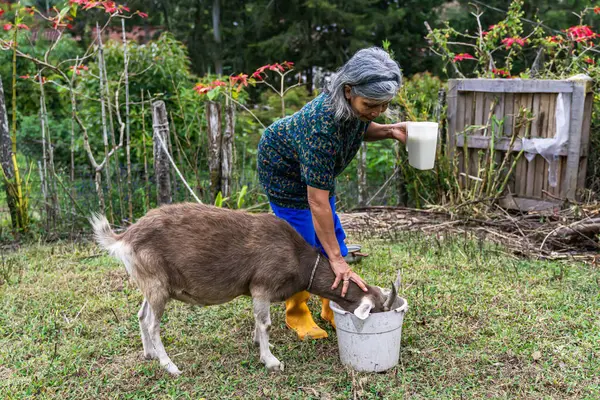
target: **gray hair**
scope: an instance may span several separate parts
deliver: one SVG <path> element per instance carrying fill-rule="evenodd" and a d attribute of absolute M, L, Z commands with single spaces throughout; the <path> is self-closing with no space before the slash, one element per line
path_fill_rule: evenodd
<path fill-rule="evenodd" d="M 335 118 L 339 120 L 347 120 L 355 115 L 344 93 L 345 84 L 350 86 L 352 94 L 380 102 L 390 101 L 396 94 L 402 85 L 402 74 L 399 66 L 384 49 L 372 47 L 360 50 L 333 75 L 329 83 L 325 87 L 323 91 L 329 95 L 329 101 L 334 111 Z"/>

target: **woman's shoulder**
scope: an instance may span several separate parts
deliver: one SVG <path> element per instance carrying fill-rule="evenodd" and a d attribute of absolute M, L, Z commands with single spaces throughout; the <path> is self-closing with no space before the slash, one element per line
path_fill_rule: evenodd
<path fill-rule="evenodd" d="M 316 119 L 322 121 L 330 123 L 334 123 L 335 121 L 333 109 L 329 101 L 329 96 L 325 93 L 321 93 L 316 97 L 308 103 L 307 103 L 303 109 L 304 113 L 312 120 Z"/>

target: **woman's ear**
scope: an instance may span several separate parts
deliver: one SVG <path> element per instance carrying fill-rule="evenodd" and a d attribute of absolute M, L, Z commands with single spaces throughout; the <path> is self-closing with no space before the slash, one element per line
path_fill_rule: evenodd
<path fill-rule="evenodd" d="M 345 98 L 348 100 L 352 99 L 351 98 L 351 86 L 349 85 L 344 85 L 344 90 Z"/>

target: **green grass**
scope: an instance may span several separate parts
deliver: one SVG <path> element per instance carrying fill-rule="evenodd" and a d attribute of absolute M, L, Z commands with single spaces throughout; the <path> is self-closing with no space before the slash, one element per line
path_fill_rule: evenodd
<path fill-rule="evenodd" d="M 250 299 L 240 298 L 225 305 L 196 309 L 178 302 L 171 302 L 163 319 L 163 343 L 184 375 L 175 380 L 162 371 L 157 362 L 142 361 L 136 313 L 142 297 L 128 280 L 123 267 L 90 244 L 31 245 L 0 259 L 0 399 L 46 398 L 77 399 L 207 398 L 358 399 L 386 398 L 445 399 L 455 398 L 600 399 L 600 330 L 598 312 L 600 301 L 600 271 L 593 265 L 516 260 L 487 243 L 455 237 L 439 238 L 405 234 L 394 244 L 373 241 L 362 245 L 372 255 L 354 268 L 371 283 L 386 285 L 395 277 L 395 269 L 402 269 L 402 292 L 410 307 L 404 321 L 400 366 L 381 374 L 353 373 L 339 363 L 335 334 L 329 326 L 329 340 L 299 342 L 285 326 L 282 305 L 272 305 L 272 352 L 287 365 L 284 374 L 269 374 L 264 370 L 251 339 L 253 322 Z M 318 303 L 311 298 L 311 307 L 317 315 Z"/>

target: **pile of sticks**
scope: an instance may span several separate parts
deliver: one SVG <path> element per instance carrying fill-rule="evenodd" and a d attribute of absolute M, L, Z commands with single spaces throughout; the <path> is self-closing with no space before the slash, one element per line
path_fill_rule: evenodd
<path fill-rule="evenodd" d="M 472 234 L 503 246 L 513 254 L 530 258 L 549 259 L 570 259 L 595 262 L 597 254 L 600 253 L 600 204 L 583 205 L 551 213 L 527 213 L 511 214 L 498 207 L 497 211 L 485 218 L 460 217 L 440 211 L 426 210 L 384 206 L 359 208 L 340 216 L 344 229 L 355 238 L 362 239 L 374 237 L 396 240 L 403 232 L 421 232 L 425 234 Z"/>

